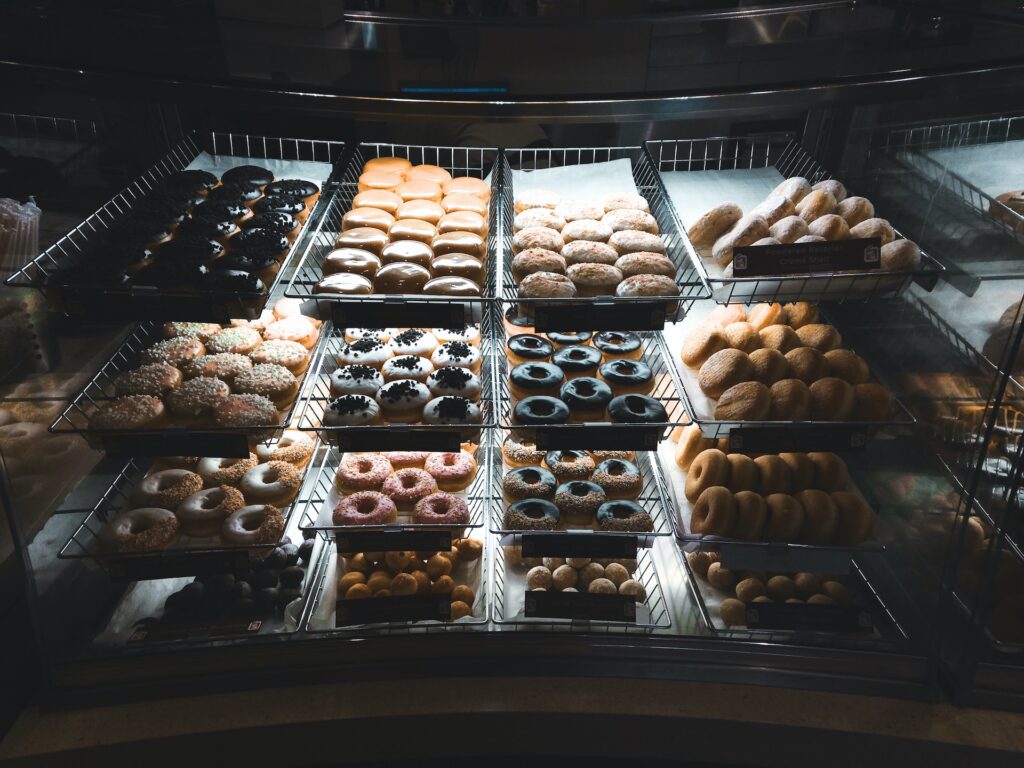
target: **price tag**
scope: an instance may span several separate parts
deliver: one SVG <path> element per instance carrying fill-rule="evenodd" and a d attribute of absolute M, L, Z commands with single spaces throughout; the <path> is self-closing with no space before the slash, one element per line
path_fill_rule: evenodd
<path fill-rule="evenodd" d="M 122 557 L 108 558 L 103 561 L 106 569 L 113 578 L 132 581 L 139 581 L 200 575 L 207 573 L 226 573 L 247 570 L 249 566 L 249 556 L 247 551 L 229 552 L 178 551 L 166 550 L 156 555 L 145 555 L 133 557 Z"/>
<path fill-rule="evenodd" d="M 855 633 L 867 633 L 873 631 L 874 623 L 870 612 L 862 606 L 852 605 L 818 605 L 803 603 L 749 603 L 746 612 L 746 622 L 749 629 L 767 629 Z"/>
<path fill-rule="evenodd" d="M 470 306 L 464 303 L 440 302 L 407 302 L 400 297 L 379 301 L 350 302 L 333 301 L 331 305 L 332 318 L 337 328 L 353 327 L 461 327 L 472 321 Z M 324 295 L 317 295 L 317 299 L 324 299 Z"/>
<path fill-rule="evenodd" d="M 814 243 L 799 243 L 758 246 L 743 246 L 735 248 L 732 266 L 733 276 L 740 277 L 771 276 L 794 274 L 825 274 L 848 271 L 876 270 L 880 268 L 880 238 L 861 238 Z"/>
<path fill-rule="evenodd" d="M 411 595 L 347 600 L 338 600 L 336 604 L 336 616 L 335 625 L 339 627 L 352 625 L 387 622 L 432 620 L 447 621 L 451 620 L 451 601 L 449 595 Z"/>
<path fill-rule="evenodd" d="M 126 642 L 131 643 L 163 642 L 187 639 L 193 637 L 225 637 L 254 634 L 258 634 L 264 623 L 260 617 L 243 617 L 231 619 L 214 619 L 212 623 L 192 622 L 185 624 L 157 621 L 136 627 Z"/>
<path fill-rule="evenodd" d="M 735 570 L 828 573 L 837 574 L 849 572 L 851 560 L 854 553 L 847 549 L 835 547 L 814 547 L 797 545 L 766 543 L 754 546 L 736 544 L 720 543 L 718 549 L 723 567 Z"/>
<path fill-rule="evenodd" d="M 77 290 L 59 289 L 58 295 L 62 310 L 75 317 L 86 316 L 90 322 L 107 322 L 133 320 L 214 322 L 227 325 L 233 317 L 254 318 L 261 303 L 265 301 L 265 296 L 254 296 L 248 301 L 244 296 L 226 301 L 223 297 L 198 294 L 191 296 L 179 296 L 163 294 L 156 290 L 133 288 L 128 291 L 118 292 L 112 291 L 85 293 Z"/>
<path fill-rule="evenodd" d="M 638 300 L 611 302 L 597 299 L 590 302 L 546 304 L 534 304 L 529 307 L 533 310 L 534 328 L 538 332 L 577 330 L 581 328 L 594 331 L 627 330 L 634 331 L 663 330 L 666 319 L 666 301 L 647 302 Z"/>
<path fill-rule="evenodd" d="M 631 535 L 613 535 L 584 532 L 579 533 L 531 534 L 523 534 L 521 538 L 522 557 L 590 557 L 616 559 L 636 559 L 639 537 Z"/>
<path fill-rule="evenodd" d="M 539 450 L 574 450 L 578 449 L 601 450 L 630 450 L 651 451 L 656 450 L 664 427 L 640 425 L 611 425 L 607 426 L 575 425 L 560 425 L 551 427 L 515 428 L 516 432 L 534 432 L 534 442 Z"/>
<path fill-rule="evenodd" d="M 151 456 L 167 456 L 186 455 L 213 456 L 231 458 L 246 458 L 249 454 L 249 443 L 246 435 L 241 433 L 219 432 L 183 432 L 158 432 L 128 433 L 121 434 L 113 433 L 98 435 L 98 441 L 108 454 L 146 457 Z"/>
<path fill-rule="evenodd" d="M 452 531 L 424 530 L 369 530 L 339 532 L 335 534 L 336 548 L 340 554 L 364 552 L 421 551 L 425 552 L 448 551 L 452 548 Z"/>
<path fill-rule="evenodd" d="M 728 434 L 730 452 L 753 454 L 762 453 L 825 451 L 839 452 L 864 450 L 867 443 L 867 434 L 865 429 L 856 425 L 847 425 L 837 423 L 822 426 L 766 427 L 736 427 L 730 430 Z"/>
<path fill-rule="evenodd" d="M 636 600 L 631 596 L 627 595 L 580 592 L 528 591 L 525 595 L 525 616 L 529 618 L 553 618 L 636 623 Z"/>
<path fill-rule="evenodd" d="M 330 433 L 334 443 L 343 451 L 382 451 L 405 450 L 451 452 L 459 452 L 463 434 L 457 431 L 405 429 L 390 425 L 386 427 L 362 429 L 342 428 L 332 429 Z"/>

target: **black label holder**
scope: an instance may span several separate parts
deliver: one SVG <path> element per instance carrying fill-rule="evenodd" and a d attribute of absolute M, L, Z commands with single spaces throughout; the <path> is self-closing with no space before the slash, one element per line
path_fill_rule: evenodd
<path fill-rule="evenodd" d="M 348 528 L 334 532 L 336 549 L 339 554 L 370 551 L 377 552 L 408 551 L 449 551 L 452 546 L 453 534 L 451 530 L 400 528 L 385 528 L 366 530 L 354 530 Z"/>
<path fill-rule="evenodd" d="M 322 294 L 316 294 L 314 298 L 330 301 L 332 319 L 336 327 L 343 328 L 352 326 L 369 327 L 392 327 L 397 326 L 420 327 L 459 327 L 471 321 L 471 304 L 461 302 L 450 302 L 408 301 L 407 297 L 399 295 L 385 297 L 381 299 L 350 301 L 341 301 L 330 299 Z"/>
<path fill-rule="evenodd" d="M 792 275 L 830 274 L 840 272 L 850 272 L 880 269 L 881 239 L 876 237 L 809 243 L 797 243 L 759 246 L 749 245 L 735 248 L 732 266 L 733 277 L 768 277 Z"/>
<path fill-rule="evenodd" d="M 636 559 L 639 546 L 639 535 L 605 534 L 597 532 L 583 531 L 573 532 L 528 533 L 516 534 L 511 538 L 519 539 L 523 557 L 592 557 L 614 559 Z"/>
<path fill-rule="evenodd" d="M 577 621 L 593 621 L 632 624 L 637 623 L 637 603 L 632 596 L 626 595 L 579 592 L 537 591 L 526 591 L 524 602 L 524 616 L 529 619 L 565 619 Z"/>

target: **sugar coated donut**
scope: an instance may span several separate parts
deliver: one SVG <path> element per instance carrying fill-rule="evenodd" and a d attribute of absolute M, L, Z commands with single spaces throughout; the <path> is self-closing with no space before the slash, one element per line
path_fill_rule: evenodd
<path fill-rule="evenodd" d="M 736 507 L 733 495 L 726 487 L 719 485 L 714 485 L 706 488 L 702 491 L 693 506 L 690 524 L 691 532 L 704 536 L 730 536 L 736 520 Z"/>
<path fill-rule="evenodd" d="M 176 543 L 180 535 L 181 523 L 170 509 L 151 507 L 140 507 L 134 509 L 123 511 L 110 521 L 103 530 L 102 537 L 109 546 L 119 552 L 132 552 L 158 550 L 164 549 Z"/>
<path fill-rule="evenodd" d="M 261 462 L 284 461 L 299 467 L 305 466 L 312 457 L 315 447 L 315 439 L 307 433 L 297 430 L 286 430 L 280 439 L 275 443 L 261 444 L 256 447 L 256 454 Z"/>
<path fill-rule="evenodd" d="M 181 524 L 184 533 L 190 536 L 208 537 L 217 535 L 226 517 L 233 512 L 245 506 L 245 499 L 239 490 L 227 485 L 223 485 L 199 491 L 189 496 L 175 509 L 175 513 Z"/>
<path fill-rule="evenodd" d="M 715 486 L 727 486 L 729 481 L 730 464 L 725 453 L 717 449 L 709 449 L 698 454 L 691 464 L 687 473 L 684 493 L 689 502 L 694 503 L 707 488 Z"/>
<path fill-rule="evenodd" d="M 416 523 L 432 525 L 466 525 L 470 519 L 468 505 L 465 500 L 450 493 L 442 492 L 437 492 L 420 499 L 415 505 L 413 511 L 413 518 Z"/>
<path fill-rule="evenodd" d="M 233 545 L 244 546 L 266 545 L 279 543 L 284 531 L 284 517 L 275 506 L 258 504 L 244 507 L 230 514 L 225 520 L 220 530 L 223 540 Z"/>
<path fill-rule="evenodd" d="M 469 453 L 463 451 L 458 453 L 452 452 L 445 452 L 433 453 L 424 461 L 424 470 L 434 478 L 440 490 L 448 492 L 456 492 L 464 489 L 470 485 L 476 473 L 477 465 L 476 459 Z"/>
<path fill-rule="evenodd" d="M 397 509 L 395 504 L 389 497 L 382 493 L 374 491 L 361 491 L 345 497 L 335 505 L 332 515 L 332 524 L 340 526 L 383 525 L 393 522 L 397 519 Z"/>
<path fill-rule="evenodd" d="M 415 468 L 404 468 L 398 470 L 383 482 L 381 492 L 393 500 L 399 509 L 410 509 L 420 500 L 438 491 L 437 484 L 433 477 L 423 469 Z"/>
<path fill-rule="evenodd" d="M 132 500 L 141 506 L 174 509 L 187 497 L 201 490 L 203 486 L 203 480 L 198 474 L 184 469 L 167 469 L 147 475 L 135 488 L 132 493 Z"/>
<path fill-rule="evenodd" d="M 245 473 L 239 483 L 239 487 L 247 500 L 280 507 L 291 501 L 298 492 L 303 474 L 292 464 L 282 461 L 271 461 L 252 468 Z"/>
<path fill-rule="evenodd" d="M 386 478 L 392 474 L 393 470 L 391 465 L 383 455 L 370 453 L 351 453 L 344 456 L 336 472 L 335 481 L 335 486 L 340 490 L 347 493 L 353 493 L 365 490 L 380 490 Z"/>

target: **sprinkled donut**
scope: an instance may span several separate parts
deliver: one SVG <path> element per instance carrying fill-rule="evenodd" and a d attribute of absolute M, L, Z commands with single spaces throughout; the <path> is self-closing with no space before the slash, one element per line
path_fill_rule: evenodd
<path fill-rule="evenodd" d="M 101 534 L 101 538 L 113 549 L 119 552 L 151 551 L 164 549 L 176 543 L 180 534 L 181 524 L 173 512 L 165 508 L 141 507 L 122 512 L 109 522 Z"/>
<path fill-rule="evenodd" d="M 590 479 L 602 488 L 610 499 L 623 499 L 636 498 L 640 493 L 642 486 L 642 480 L 638 467 L 633 463 L 624 459 L 612 458 L 599 463 Z"/>
<path fill-rule="evenodd" d="M 170 392 L 166 397 L 166 404 L 170 411 L 176 416 L 187 418 L 195 418 L 208 414 L 230 395 L 231 390 L 227 383 L 217 378 L 201 376 L 187 381 L 178 388 Z"/>
<path fill-rule="evenodd" d="M 560 525 L 560 513 L 558 507 L 550 500 L 534 498 L 516 502 L 508 507 L 503 518 L 503 528 L 507 530 L 556 530 Z"/>
<path fill-rule="evenodd" d="M 207 344 L 208 349 L 213 353 L 226 353 L 247 354 L 254 350 L 263 340 L 259 332 L 252 327 L 240 326 L 225 329 L 212 336 Z"/>
<path fill-rule="evenodd" d="M 384 481 L 381 492 L 390 498 L 401 509 L 410 509 L 420 500 L 438 491 L 438 487 L 434 478 L 423 469 L 413 468 L 406 468 L 398 470 Z"/>
<path fill-rule="evenodd" d="M 180 522 L 184 533 L 191 536 L 204 537 L 214 536 L 218 534 L 226 517 L 235 511 L 245 506 L 245 498 L 239 490 L 226 484 L 196 492 L 182 501 L 175 510 L 175 514 Z"/>
<path fill-rule="evenodd" d="M 222 427 L 252 427 L 276 425 L 280 423 L 280 416 L 273 402 L 261 395 L 249 394 L 228 395 L 216 408 L 214 414 L 215 423 Z"/>
<path fill-rule="evenodd" d="M 268 340 L 280 340 L 297 342 L 307 349 L 311 349 L 315 345 L 319 332 L 311 319 L 301 315 L 285 318 L 269 324 L 264 331 L 264 337 Z"/>
<path fill-rule="evenodd" d="M 653 521 L 649 513 L 641 506 L 632 500 L 621 499 L 606 502 L 599 507 L 595 515 L 597 529 L 605 531 L 653 531 Z"/>
<path fill-rule="evenodd" d="M 588 480 L 595 468 L 594 460 L 584 451 L 574 450 L 556 450 L 545 453 L 545 464 L 560 482 L 571 480 Z"/>
<path fill-rule="evenodd" d="M 557 486 L 553 501 L 563 515 L 571 522 L 581 524 L 590 524 L 594 519 L 595 514 L 599 507 L 606 502 L 606 495 L 603 489 L 595 483 L 584 480 L 573 480 Z"/>
<path fill-rule="evenodd" d="M 165 420 L 166 412 L 163 402 L 159 398 L 143 395 L 131 395 L 107 402 L 90 418 L 89 429 L 99 431 L 134 430 L 160 427 Z"/>
<path fill-rule="evenodd" d="M 165 363 L 176 367 L 180 367 L 189 361 L 206 353 L 206 349 L 201 341 L 194 337 L 178 337 L 164 340 L 140 352 L 140 360 L 142 364 Z"/>
<path fill-rule="evenodd" d="M 286 340 L 268 340 L 261 344 L 249 353 L 249 359 L 256 364 L 270 364 L 284 366 L 294 375 L 298 376 L 307 369 L 310 358 L 310 353 L 306 348 L 297 342 Z"/>
<path fill-rule="evenodd" d="M 379 491 L 387 477 L 391 475 L 393 471 L 392 466 L 384 456 L 379 454 L 365 453 L 360 454 L 352 453 L 344 456 L 336 472 L 335 481 L 335 486 L 340 490 L 347 493 L 352 493 L 364 490 L 374 490 Z"/>
<path fill-rule="evenodd" d="M 253 366 L 252 361 L 244 355 L 233 353 L 220 353 L 200 356 L 186 365 L 184 372 L 188 378 L 203 377 L 210 377 L 220 379 L 231 385 L 237 376 L 251 370 Z"/>
<path fill-rule="evenodd" d="M 426 459 L 431 453 L 423 451 L 399 451 L 397 452 L 386 452 L 384 455 L 395 470 L 412 467 L 422 468 Z"/>
<path fill-rule="evenodd" d="M 335 506 L 332 515 L 333 525 L 344 526 L 383 525 L 393 522 L 397 519 L 397 509 L 395 503 L 387 496 L 382 493 L 373 491 L 361 491 L 345 497 Z"/>
<path fill-rule="evenodd" d="M 235 391 L 240 394 L 248 394 L 261 395 L 272 401 L 277 408 L 284 408 L 294 400 L 298 390 L 298 383 L 294 375 L 284 366 L 264 363 L 256 365 L 251 370 L 237 377 L 234 384 Z"/>
<path fill-rule="evenodd" d="M 206 457 L 199 459 L 195 469 L 207 487 L 223 485 L 237 485 L 245 473 L 257 465 L 257 456 L 251 452 L 247 458 L 224 458 Z"/>
<path fill-rule="evenodd" d="M 424 461 L 424 468 L 436 481 L 441 491 L 455 492 L 468 487 L 476 474 L 477 464 L 476 459 L 471 455 L 465 452 L 441 452 L 432 454 Z"/>
<path fill-rule="evenodd" d="M 278 461 L 284 461 L 299 467 L 305 466 L 311 458 L 315 449 L 315 439 L 307 433 L 297 430 L 286 430 L 276 443 L 269 444 L 261 444 L 256 447 L 256 455 L 261 462 Z"/>
<path fill-rule="evenodd" d="M 115 394 L 119 396 L 138 395 L 148 395 L 158 397 L 179 386 L 183 380 L 182 372 L 170 364 L 164 363 L 152 363 L 131 371 L 126 372 L 117 377 L 114 383 Z"/>
<path fill-rule="evenodd" d="M 413 511 L 413 519 L 416 523 L 432 525 L 466 525 L 469 521 L 469 510 L 466 501 L 450 493 L 438 492 L 429 495 L 419 500 L 415 505 Z"/>
<path fill-rule="evenodd" d="M 275 544 L 279 542 L 284 530 L 284 520 L 280 511 L 272 505 L 250 505 L 235 511 L 225 519 L 221 529 L 221 537 L 228 543 L 240 546 L 249 546 Z"/>
<path fill-rule="evenodd" d="M 298 492 L 303 474 L 292 464 L 282 461 L 271 461 L 252 468 L 245 473 L 239 483 L 239 488 L 247 500 L 281 507 L 292 500 Z"/>
<path fill-rule="evenodd" d="M 510 435 L 502 443 L 502 452 L 505 462 L 511 466 L 540 466 L 547 452 L 537 450 L 535 443 Z"/>
<path fill-rule="evenodd" d="M 204 480 L 197 474 L 183 469 L 168 469 L 153 473 L 145 477 L 135 488 L 132 493 L 132 500 L 141 506 L 156 507 L 170 510 L 175 508 L 186 498 L 202 489 Z"/>
<path fill-rule="evenodd" d="M 502 483 L 503 494 L 506 501 L 512 502 L 530 498 L 543 498 L 550 499 L 554 497 L 558 482 L 551 472 L 540 466 L 522 466 L 505 473 Z"/>
<path fill-rule="evenodd" d="M 215 323 L 193 322 L 167 322 L 163 324 L 162 333 L 165 339 L 180 337 L 195 337 L 204 342 L 221 330 L 221 326 Z"/>

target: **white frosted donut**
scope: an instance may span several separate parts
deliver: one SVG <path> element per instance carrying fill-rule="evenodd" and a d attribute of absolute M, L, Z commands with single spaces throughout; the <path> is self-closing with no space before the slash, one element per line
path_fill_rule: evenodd
<path fill-rule="evenodd" d="M 413 355 L 427 357 L 437 348 L 438 342 L 433 333 L 420 329 L 408 329 L 392 337 L 389 343 L 394 355 Z"/>
<path fill-rule="evenodd" d="M 437 367 L 461 367 L 475 370 L 479 367 L 482 356 L 478 347 L 461 341 L 453 341 L 443 344 L 435 350 L 431 357 L 431 362 Z"/>
<path fill-rule="evenodd" d="M 377 341 L 371 338 L 364 338 L 343 346 L 337 355 L 337 362 L 341 365 L 366 365 L 380 369 L 386 361 L 392 357 L 394 353 L 388 343 Z"/>
<path fill-rule="evenodd" d="M 380 407 L 370 395 L 353 394 L 351 395 L 343 395 L 331 401 L 324 410 L 323 423 L 327 426 L 362 426 L 379 422 L 380 418 Z"/>
<path fill-rule="evenodd" d="M 330 374 L 330 387 L 332 395 L 340 397 L 348 394 L 374 396 L 385 381 L 381 371 L 371 365 L 341 365 Z"/>
<path fill-rule="evenodd" d="M 417 420 L 421 413 L 422 409 L 431 398 L 430 390 L 421 382 L 409 379 L 399 379 L 387 383 L 377 394 L 376 400 L 387 419 L 392 420 Z"/>
<path fill-rule="evenodd" d="M 442 367 L 433 371 L 427 379 L 426 384 L 434 398 L 449 395 L 465 397 L 474 400 L 478 399 L 482 390 L 481 382 L 478 376 L 467 368 L 453 367 Z"/>
<path fill-rule="evenodd" d="M 284 530 L 284 520 L 280 510 L 270 505 L 258 504 L 244 507 L 230 514 L 224 521 L 221 528 L 221 536 L 227 542 L 234 545 L 247 546 L 274 544 L 279 542 Z"/>
<path fill-rule="evenodd" d="M 180 521 L 169 509 L 153 507 L 141 507 L 121 512 L 107 524 L 100 534 L 101 540 L 110 547 L 120 552 L 146 551 L 163 549 L 175 543 L 180 535 Z"/>
<path fill-rule="evenodd" d="M 229 514 L 245 505 L 244 498 L 239 490 L 230 486 L 219 486 L 200 491 L 189 496 L 175 509 L 175 514 L 178 518 L 185 533 L 191 536 L 204 537 L 217 535 L 224 520 Z"/>
<path fill-rule="evenodd" d="M 364 338 L 369 338 L 386 344 L 394 334 L 398 333 L 396 328 L 345 328 L 345 341 L 349 344 Z"/>
<path fill-rule="evenodd" d="M 479 423 L 481 419 L 481 411 L 479 406 L 464 397 L 452 396 L 443 396 L 432 400 L 424 407 L 423 418 L 425 423 L 438 425 L 469 424 Z"/>
<path fill-rule="evenodd" d="M 294 465 L 281 461 L 271 461 L 264 464 L 260 464 L 246 472 L 239 483 L 239 488 L 248 501 L 279 506 L 285 504 L 293 499 L 298 491 L 302 475 Z"/>
<path fill-rule="evenodd" d="M 389 381 L 397 379 L 413 379 L 419 381 L 425 381 L 434 369 L 434 365 L 427 358 L 413 355 L 401 355 L 390 359 L 385 363 L 381 371 L 385 380 Z"/>
<path fill-rule="evenodd" d="M 442 344 L 452 341 L 461 341 L 469 344 L 478 345 L 480 340 L 480 333 L 478 327 L 474 325 L 468 325 L 460 328 L 436 328 L 432 331 L 437 341 Z"/>
<path fill-rule="evenodd" d="M 202 489 L 204 480 L 197 474 L 186 469 L 168 469 L 153 473 L 143 478 L 132 492 L 132 500 L 140 506 L 173 509 L 190 495 Z"/>

